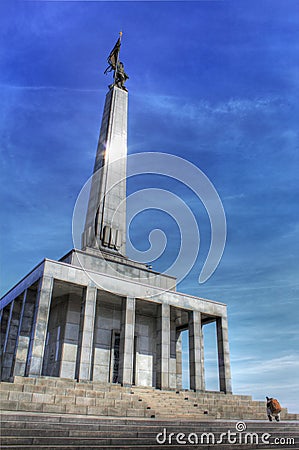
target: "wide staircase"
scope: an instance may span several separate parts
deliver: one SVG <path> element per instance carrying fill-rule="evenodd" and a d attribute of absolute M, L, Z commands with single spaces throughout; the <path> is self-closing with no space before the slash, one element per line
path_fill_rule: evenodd
<path fill-rule="evenodd" d="M 263 421 L 253 421 L 245 422 L 229 421 L 177 420 L 122 418 L 113 418 L 64 414 L 6 412 L 1 419 L 1 450 L 72 450 L 106 450 L 148 450 L 160 448 L 167 449 L 185 449 L 189 450 L 202 449 L 227 450 L 266 449 L 273 448 L 282 450 L 286 448 L 299 449 L 299 425 L 293 421 L 274 423 Z"/>
<path fill-rule="evenodd" d="M 96 382 L 78 382 L 74 380 L 51 377 L 40 377 L 36 378 L 22 377 L 15 377 L 13 383 L 5 382 L 0 382 L 0 392 L 1 410 L 6 411 L 23 411 L 66 414 L 73 414 L 105 416 L 159 418 L 216 419 L 241 419 L 262 420 L 266 418 L 265 407 L 265 402 L 253 401 L 251 396 L 226 394 L 218 392 L 211 392 L 197 393 L 190 391 L 163 391 L 152 388 L 135 387 L 129 388 L 114 384 L 107 384 Z M 284 420 L 299 420 L 299 414 L 290 414 L 284 408 L 280 416 Z"/>
<path fill-rule="evenodd" d="M 73 380 L 47 377 L 33 378 L 14 377 L 14 383 L 0 382 L 1 416 L 1 449 L 45 449 L 59 450 L 82 449 L 149 449 L 158 447 L 195 449 L 210 448 L 217 449 L 286 448 L 299 449 L 299 415 L 290 414 L 283 409 L 280 423 L 266 421 L 265 403 L 252 400 L 251 396 L 230 395 L 217 392 L 196 393 L 188 391 L 161 391 L 150 388 L 135 387 L 127 388 L 117 385 L 92 382 L 77 382 Z M 269 434 L 268 442 L 262 442 L 262 436 L 265 432 Z M 238 434 L 230 436 L 229 432 Z M 238 444 L 230 441 L 236 439 Z"/>

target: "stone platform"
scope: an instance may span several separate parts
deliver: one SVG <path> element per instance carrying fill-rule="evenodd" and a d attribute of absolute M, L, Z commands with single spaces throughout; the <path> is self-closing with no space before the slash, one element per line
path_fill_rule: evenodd
<path fill-rule="evenodd" d="M 109 384 L 94 382 L 83 382 L 55 377 L 41 377 L 33 378 L 16 376 L 13 383 L 5 382 L 0 382 L 1 409 L 8 411 L 25 411 L 45 413 L 92 415 L 103 417 L 107 416 L 126 417 L 205 420 L 212 419 L 261 420 L 266 419 L 265 402 L 253 401 L 251 396 L 226 394 L 219 392 L 168 391 L 142 387 L 123 387 L 117 384 Z M 280 416 L 284 420 L 299 420 L 299 414 L 290 414 L 284 408 Z"/>

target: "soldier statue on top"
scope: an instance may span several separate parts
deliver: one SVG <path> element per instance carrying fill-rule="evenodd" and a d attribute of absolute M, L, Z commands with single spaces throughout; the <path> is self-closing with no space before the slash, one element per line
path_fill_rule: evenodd
<path fill-rule="evenodd" d="M 121 89 L 128 91 L 127 90 L 124 84 L 129 77 L 126 73 L 124 69 L 124 65 L 123 63 L 119 61 L 119 55 L 121 43 L 121 39 L 122 33 L 121 31 L 119 34 L 120 35 L 118 40 L 114 47 L 110 53 L 107 59 L 108 65 L 104 73 L 111 72 L 113 69 L 114 73 L 114 83 L 109 86 L 111 89 L 114 85 Z"/>
<path fill-rule="evenodd" d="M 124 70 L 124 66 L 122 62 L 118 62 L 117 65 L 115 78 L 114 85 L 122 89 L 127 90 L 125 86 L 124 85 L 125 81 L 129 78 L 125 71 Z"/>

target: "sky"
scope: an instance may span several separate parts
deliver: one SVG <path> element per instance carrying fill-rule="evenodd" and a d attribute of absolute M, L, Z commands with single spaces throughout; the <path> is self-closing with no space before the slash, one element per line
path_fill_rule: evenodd
<path fill-rule="evenodd" d="M 191 190 L 169 179 L 145 175 L 142 179 L 128 180 L 128 193 L 150 185 L 175 192 L 190 207 L 199 224 L 201 237 L 199 254 L 190 272 L 179 284 L 178 291 L 227 303 L 228 311 L 233 393 L 250 395 L 262 401 L 266 395 L 275 397 L 292 412 L 298 412 L 299 388 L 298 298 L 299 294 L 298 134 L 299 112 L 299 6 L 297 0 L 189 1 L 180 2 L 140 1 L 23 1 L 7 0 L 0 3 L 0 69 L 1 228 L 1 294 L 5 293 L 45 257 L 52 259 L 60 258 L 72 248 L 72 215 L 78 194 L 92 171 L 105 95 L 112 78 L 104 73 L 107 57 L 122 29 L 123 35 L 121 56 L 128 74 L 129 106 L 128 153 L 163 152 L 186 159 L 205 173 L 219 194 L 226 214 L 227 238 L 224 254 L 216 272 L 204 283 L 198 284 L 198 277 L 208 252 L 211 237 L 208 213 Z M 150 228 L 160 223 L 169 239 L 164 254 L 152 264 L 155 270 L 165 271 L 178 248 L 179 228 L 174 219 L 162 217 L 162 212 L 149 210 L 136 218 L 131 231 L 133 243 L 142 250 L 147 247 Z M 214 326 L 205 326 L 206 381 L 208 389 L 217 389 Z M 184 351 L 185 381 L 187 355 Z"/>

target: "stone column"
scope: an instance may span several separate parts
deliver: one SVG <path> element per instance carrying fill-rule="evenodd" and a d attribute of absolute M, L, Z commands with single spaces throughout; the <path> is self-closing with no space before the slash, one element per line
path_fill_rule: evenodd
<path fill-rule="evenodd" d="M 8 332 L 9 327 L 8 325 L 10 316 L 11 304 L 7 305 L 6 306 L 6 307 L 1 310 L 1 333 L 0 340 L 1 356 L 0 367 L 3 367 L 3 365 L 4 347 L 6 346 L 6 335 Z"/>
<path fill-rule="evenodd" d="M 18 347 L 20 334 L 23 318 L 27 294 L 27 288 L 22 295 L 18 306 L 17 311 L 15 311 L 16 316 L 16 323 L 15 338 L 13 350 L 12 364 L 10 377 L 14 375 L 15 369 L 16 355 Z"/>
<path fill-rule="evenodd" d="M 82 332 L 82 336 L 80 348 L 79 363 L 79 367 L 78 380 L 91 380 L 92 376 L 92 355 L 93 351 L 94 331 L 95 318 L 96 310 L 97 294 L 97 290 L 95 286 L 87 286 L 85 292 L 85 300 L 83 323 Z"/>
<path fill-rule="evenodd" d="M 217 317 L 216 323 L 217 331 L 218 362 L 219 370 L 219 379 L 220 391 L 227 393 L 231 393 L 232 391 L 231 381 L 230 358 L 229 350 L 228 331 L 228 326 L 227 317 Z"/>
<path fill-rule="evenodd" d="M 132 385 L 133 379 L 134 341 L 135 319 L 135 310 L 136 302 L 135 298 L 129 297 L 122 300 L 122 316 L 121 323 L 120 344 L 121 348 L 120 355 L 119 371 L 120 375 L 120 381 L 123 386 L 128 386 Z"/>
<path fill-rule="evenodd" d="M 40 376 L 42 372 L 43 360 L 48 321 L 53 289 L 53 277 L 43 276 L 39 282 L 37 294 L 32 330 L 28 355 L 26 373 L 29 376 Z"/>
<path fill-rule="evenodd" d="M 181 331 L 178 330 L 176 333 L 176 388 L 180 390 L 182 390 L 182 341 L 182 336 Z"/>
<path fill-rule="evenodd" d="M 3 337 L 3 330 L 4 314 L 4 308 L 0 310 L 0 355 L 2 356 Z M 1 363 L 1 359 L 0 361 Z"/>
<path fill-rule="evenodd" d="M 4 310 L 6 308 L 2 308 L 1 310 L 0 308 L 0 333 L 1 331 L 0 344 L 1 349 L 2 351 L 2 346 L 3 344 L 2 339 L 3 329 L 4 315 L 5 317 Z"/>
<path fill-rule="evenodd" d="M 202 391 L 204 388 L 203 372 L 202 368 L 203 364 L 202 354 L 201 350 L 202 346 L 202 338 L 201 317 L 201 313 L 198 311 L 192 311 L 188 313 L 189 317 L 189 354 L 190 376 L 190 389 L 197 391 Z"/>
<path fill-rule="evenodd" d="M 15 299 L 10 303 L 9 308 L 9 310 L 6 327 L 4 340 L 3 345 L 2 353 L 1 368 L 1 379 L 2 381 L 6 381 L 9 379 L 10 375 L 11 368 L 12 362 L 12 355 L 9 347 L 11 346 L 10 338 L 12 333 L 12 317 L 15 303 Z"/>
<path fill-rule="evenodd" d="M 201 324 L 201 346 L 200 350 L 201 360 L 201 372 L 202 388 L 203 392 L 205 389 L 205 375 L 204 358 L 204 341 L 203 324 Z"/>
<path fill-rule="evenodd" d="M 10 328 L 11 323 L 12 313 L 14 305 L 14 300 L 13 300 L 8 307 L 9 310 L 8 315 L 6 326 L 4 341 L 3 346 L 3 355 L 6 351 L 8 340 Z"/>
<path fill-rule="evenodd" d="M 35 302 L 36 298 L 36 293 L 28 288 L 24 293 L 23 304 L 19 326 L 18 337 L 16 348 L 14 369 L 13 376 L 24 376 L 26 368 L 26 362 L 28 354 L 29 345 L 34 315 Z"/>
<path fill-rule="evenodd" d="M 172 320 L 172 315 L 170 315 L 170 354 L 168 370 L 168 380 L 169 386 L 168 384 L 169 389 L 176 389 L 177 385 L 177 351 L 176 353 L 177 347 L 176 349 L 177 340 L 176 325 L 174 320 Z"/>
<path fill-rule="evenodd" d="M 159 309 L 157 320 L 157 387 L 161 389 L 169 389 L 169 371 L 170 349 L 170 305 L 162 303 Z"/>

